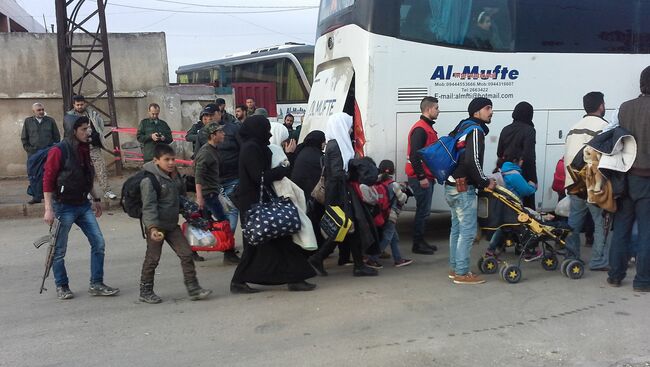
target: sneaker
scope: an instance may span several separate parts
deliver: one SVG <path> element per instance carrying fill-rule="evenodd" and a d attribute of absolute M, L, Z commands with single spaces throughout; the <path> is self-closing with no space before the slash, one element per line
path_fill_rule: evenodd
<path fill-rule="evenodd" d="M 383 265 L 371 259 L 367 259 L 365 262 L 366 266 L 367 266 L 374 269 L 383 269 Z"/>
<path fill-rule="evenodd" d="M 496 250 L 491 250 L 489 249 L 485 252 L 484 257 L 491 257 L 498 258 L 498 255 Z"/>
<path fill-rule="evenodd" d="M 453 280 L 456 276 L 456 274 L 454 270 L 450 270 L 448 273 L 448 278 Z"/>
<path fill-rule="evenodd" d="M 401 259 L 397 261 L 394 264 L 395 267 L 401 267 L 411 265 L 409 264 L 413 263 L 413 260 L 409 259 Z"/>
<path fill-rule="evenodd" d="M 530 262 L 538 260 L 542 258 L 543 252 L 539 249 L 535 251 L 537 252 L 531 253 L 526 253 L 523 257 L 524 261 L 526 262 Z"/>
<path fill-rule="evenodd" d="M 104 195 L 104 197 L 111 200 L 115 200 L 117 197 L 117 195 L 110 190 L 108 190 Z"/>
<path fill-rule="evenodd" d="M 463 275 L 457 275 L 453 278 L 453 282 L 456 284 L 467 284 L 471 285 L 476 284 L 481 284 L 486 282 L 485 280 L 474 274 L 470 272 L 467 273 Z"/>
<path fill-rule="evenodd" d="M 60 300 L 65 300 L 74 298 L 74 295 L 70 289 L 68 285 L 64 285 L 56 287 L 57 297 Z"/>
<path fill-rule="evenodd" d="M 353 276 L 357 277 L 366 276 L 377 276 L 378 274 L 377 270 L 369 267 L 365 265 L 360 266 L 362 267 L 354 267 L 353 272 Z"/>
<path fill-rule="evenodd" d="M 113 288 L 108 286 L 103 283 L 94 283 L 89 286 L 88 292 L 90 295 L 97 296 L 110 296 L 115 295 L 119 293 L 119 288 Z"/>

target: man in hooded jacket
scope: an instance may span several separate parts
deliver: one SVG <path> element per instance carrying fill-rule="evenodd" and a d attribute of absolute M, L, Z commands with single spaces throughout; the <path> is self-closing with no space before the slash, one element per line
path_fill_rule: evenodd
<path fill-rule="evenodd" d="M 503 159 L 507 157 L 520 157 L 523 159 L 522 172 L 524 179 L 528 182 L 532 182 L 537 186 L 538 181 L 536 169 L 536 156 L 535 152 L 536 136 L 536 131 L 532 120 L 534 111 L 533 106 L 527 102 L 523 101 L 517 104 L 512 114 L 513 122 L 505 127 L 500 134 L 497 150 L 497 155 L 499 159 Z M 523 198 L 524 205 L 535 210 L 535 195 L 531 195 Z"/>

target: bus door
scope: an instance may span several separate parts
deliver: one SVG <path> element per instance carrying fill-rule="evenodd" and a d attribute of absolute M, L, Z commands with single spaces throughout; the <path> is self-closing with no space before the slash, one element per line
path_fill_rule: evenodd
<path fill-rule="evenodd" d="M 349 59 L 340 59 L 324 64 L 315 77 L 312 85 L 306 113 L 302 123 L 303 127 L 301 131 L 299 142 L 301 142 L 308 133 L 314 130 L 320 130 L 324 132 L 329 116 L 335 113 L 343 111 L 345 106 L 349 91 L 354 75 L 354 70 Z"/>

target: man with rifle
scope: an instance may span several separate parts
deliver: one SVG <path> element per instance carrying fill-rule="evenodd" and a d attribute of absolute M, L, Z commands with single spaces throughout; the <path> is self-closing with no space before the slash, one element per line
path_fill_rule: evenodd
<path fill-rule="evenodd" d="M 97 296 L 110 296 L 118 293 L 120 289 L 109 287 L 103 283 L 104 250 L 105 246 L 104 239 L 96 219 L 102 214 L 100 196 L 93 190 L 94 171 L 90 156 L 90 149 L 91 131 L 89 118 L 85 116 L 78 116 L 70 126 L 66 126 L 66 138 L 60 143 L 50 149 L 46 161 L 43 182 L 45 205 L 44 221 L 48 224 L 52 225 L 56 219 L 60 222 L 58 230 L 54 233 L 54 252 L 52 262 L 52 268 L 57 289 L 57 297 L 62 300 L 74 298 L 70 289 L 64 262 L 67 246 L 68 235 L 73 224 L 77 224 L 88 238 L 91 248 L 91 272 L 89 294 Z M 90 194 L 93 198 L 93 204 L 88 198 Z"/>

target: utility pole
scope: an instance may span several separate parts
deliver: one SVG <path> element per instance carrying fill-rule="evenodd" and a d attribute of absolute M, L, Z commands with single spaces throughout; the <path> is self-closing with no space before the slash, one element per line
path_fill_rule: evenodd
<path fill-rule="evenodd" d="M 84 81 L 93 81 L 98 87 L 95 97 L 86 96 L 89 105 L 105 117 L 104 119 L 106 126 L 118 128 L 112 76 L 105 12 L 107 0 L 96 0 L 96 8 L 87 16 L 80 20 L 77 19 L 80 11 L 86 0 L 56 0 L 57 39 L 59 66 L 60 72 L 64 114 L 71 106 L 72 96 L 76 94 L 84 95 Z M 119 137 L 117 133 L 108 133 L 112 136 L 114 148 L 120 149 Z M 116 175 L 121 175 L 122 167 L 122 160 L 115 160 Z M 108 109 L 98 108 L 97 102 L 103 98 L 107 99 Z M 98 23 L 96 30 L 90 31 L 88 27 L 93 20 Z M 92 5 L 92 0 L 87 2 Z"/>

